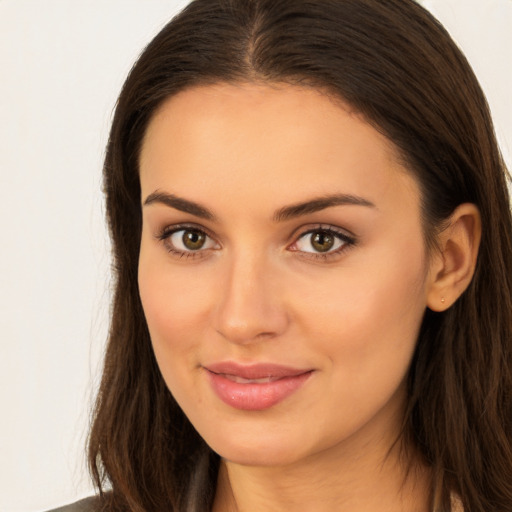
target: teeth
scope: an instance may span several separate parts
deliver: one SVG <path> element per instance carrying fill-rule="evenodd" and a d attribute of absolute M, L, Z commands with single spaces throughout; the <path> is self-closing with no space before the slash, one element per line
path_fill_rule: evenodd
<path fill-rule="evenodd" d="M 274 382 L 277 378 L 267 377 L 256 379 L 247 379 L 239 376 L 233 375 L 227 375 L 226 373 L 225 377 L 230 380 L 237 383 L 246 384 L 255 384 Z"/>

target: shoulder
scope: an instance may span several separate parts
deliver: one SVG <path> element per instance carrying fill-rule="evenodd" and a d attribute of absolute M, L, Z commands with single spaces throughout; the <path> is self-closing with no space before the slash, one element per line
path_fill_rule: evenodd
<path fill-rule="evenodd" d="M 99 499 L 95 495 L 81 500 L 71 504 L 67 505 L 48 511 L 46 512 L 98 512 Z"/>

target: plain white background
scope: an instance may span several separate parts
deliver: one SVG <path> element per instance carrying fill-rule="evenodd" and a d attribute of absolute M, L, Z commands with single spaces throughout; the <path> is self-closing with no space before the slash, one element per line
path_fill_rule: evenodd
<path fill-rule="evenodd" d="M 0 313 L 2 338 L 0 345 L 0 512 L 37 512 L 77 499 L 93 491 L 84 469 L 84 446 L 88 424 L 88 410 L 97 385 L 102 351 L 107 332 L 110 284 L 108 239 L 103 222 L 103 199 L 101 193 L 101 167 L 113 106 L 125 76 L 142 47 L 188 0 L 0 0 Z M 490 103 L 503 152 L 510 167 L 512 151 L 512 102 L 509 98 L 512 81 L 512 0 L 423 0 L 423 4 L 439 17 L 462 47 L 480 79 Z"/>

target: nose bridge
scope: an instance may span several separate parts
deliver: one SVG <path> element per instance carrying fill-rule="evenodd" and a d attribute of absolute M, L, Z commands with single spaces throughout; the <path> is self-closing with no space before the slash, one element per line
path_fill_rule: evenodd
<path fill-rule="evenodd" d="M 287 315 L 275 280 L 277 276 L 275 266 L 269 256 L 263 251 L 251 250 L 247 247 L 233 252 L 226 263 L 225 277 L 219 294 L 220 298 L 216 314 L 216 329 L 227 340 L 237 343 L 250 343 L 264 338 L 275 337 L 283 332 L 287 324 Z"/>

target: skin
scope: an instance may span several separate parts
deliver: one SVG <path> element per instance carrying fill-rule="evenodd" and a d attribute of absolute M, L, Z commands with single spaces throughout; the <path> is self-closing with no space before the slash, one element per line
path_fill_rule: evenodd
<path fill-rule="evenodd" d="M 421 224 L 419 187 L 411 173 L 402 167 L 391 143 L 346 106 L 317 91 L 287 85 L 223 84 L 188 89 L 167 100 L 149 123 L 140 157 L 143 221 L 139 269 L 140 293 L 157 361 L 167 385 L 198 432 L 223 459 L 214 511 L 428 511 L 429 474 L 411 449 L 408 454 L 414 469 L 407 478 L 396 444 L 405 401 L 405 380 L 426 306 L 441 310 L 450 305 L 466 286 L 462 275 L 471 277 L 471 265 L 476 256 L 477 213 L 468 205 L 455 215 L 438 257 L 427 257 Z M 285 400 L 263 411 L 241 411 L 222 402 L 212 389 L 203 366 L 219 361 L 270 362 L 314 371 L 306 383 Z M 340 204 L 276 222 L 275 214 L 283 208 L 333 194 L 346 194 L 360 198 L 366 204 Z M 331 228 L 353 240 L 353 244 L 337 238 L 333 250 L 320 254 L 311 243 L 311 230 Z M 170 194 L 205 207 L 215 217 L 207 219 L 156 199 L 154 194 Z M 209 235 L 200 250 L 190 250 L 181 243 L 183 231 L 171 236 L 168 231 L 182 229 L 184 224 Z"/>

